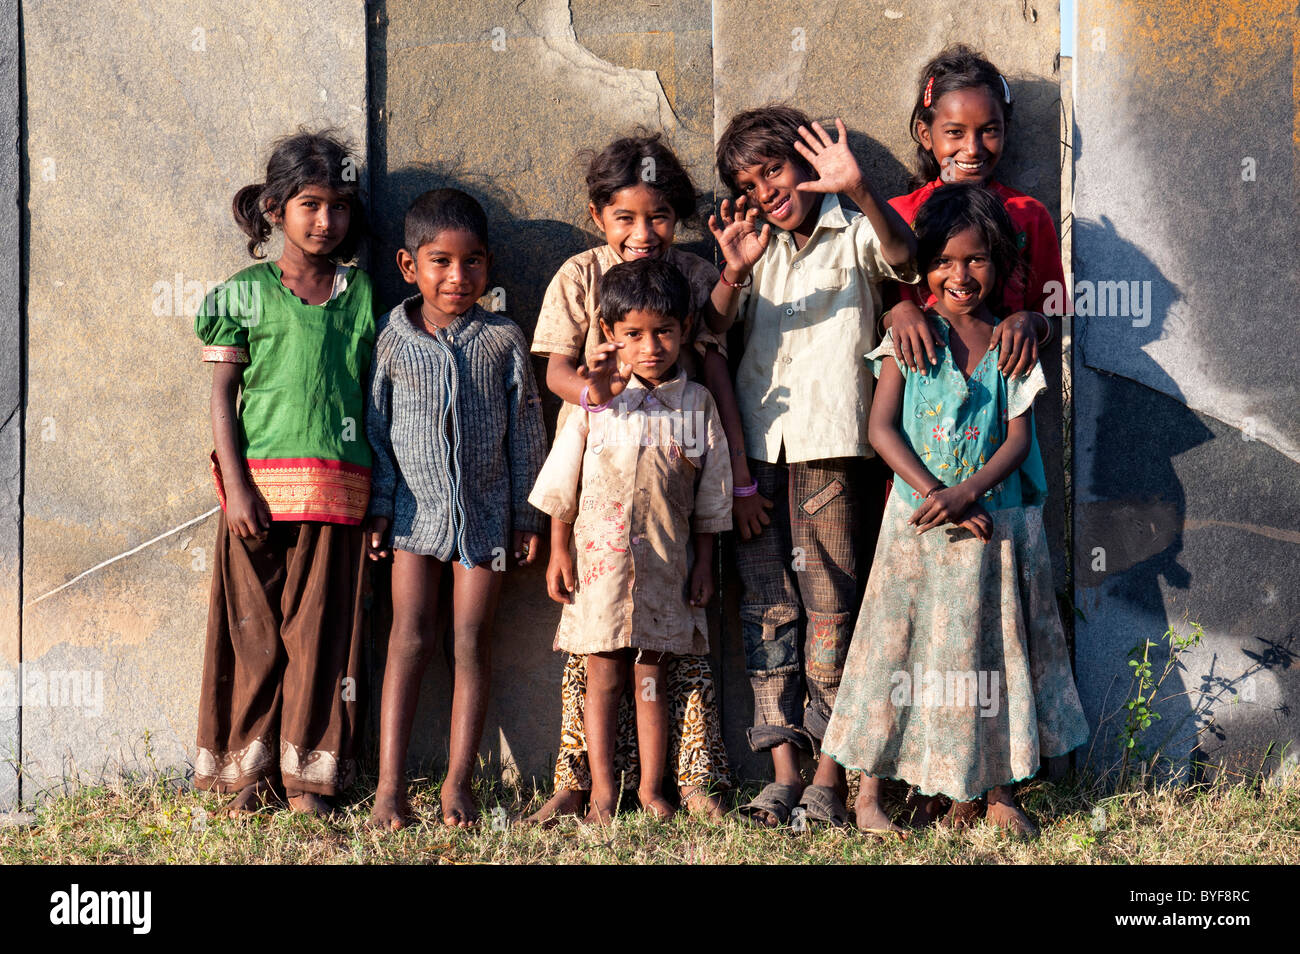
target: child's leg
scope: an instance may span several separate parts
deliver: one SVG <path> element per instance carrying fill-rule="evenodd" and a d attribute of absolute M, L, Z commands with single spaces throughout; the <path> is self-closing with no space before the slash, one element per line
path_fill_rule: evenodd
<path fill-rule="evenodd" d="M 445 825 L 465 828 L 478 818 L 471 792 L 472 775 L 481 737 L 490 686 L 490 650 L 492 626 L 503 575 L 485 564 L 469 569 L 458 563 L 454 567 L 453 611 L 454 615 L 454 681 L 448 774 L 441 791 L 441 803 Z"/>
<path fill-rule="evenodd" d="M 389 633 L 381 700 L 379 779 L 371 823 L 397 829 L 410 822 L 405 774 L 410 735 L 423 674 L 433 650 L 439 578 L 443 564 L 432 557 L 395 549 L 392 576 L 393 622 Z"/>
<path fill-rule="evenodd" d="M 1008 829 L 1016 836 L 1027 839 L 1037 838 L 1040 830 L 1025 814 L 1015 801 L 1013 786 L 996 786 L 988 792 L 986 818 L 996 826 Z"/>
<path fill-rule="evenodd" d="M 618 787 L 615 775 L 614 756 L 618 706 L 628 675 L 630 651 L 587 654 L 587 687 L 584 703 L 584 725 L 591 776 L 591 806 L 586 820 L 604 823 L 610 819 L 617 804 Z"/>
<path fill-rule="evenodd" d="M 284 676 L 280 740 L 280 768 L 291 809 L 318 814 L 330 810 L 321 797 L 337 795 L 349 784 L 355 772 L 353 748 L 362 710 L 362 589 L 366 570 L 361 527 L 324 523 L 303 522 L 296 525 L 295 538 L 288 550 L 287 569 L 281 603 L 283 615 L 281 634 L 287 658 Z"/>
<path fill-rule="evenodd" d="M 592 788 L 583 723 L 587 666 L 585 654 L 568 654 L 561 682 L 561 730 L 559 750 L 553 775 L 553 795 L 538 811 L 524 819 L 528 824 L 545 824 L 560 815 L 580 813 Z M 639 775 L 636 748 L 636 730 L 630 687 L 619 703 L 614 763 L 616 776 L 620 779 L 625 790 L 637 788 Z"/>
<path fill-rule="evenodd" d="M 855 824 L 860 831 L 874 833 L 893 832 L 903 834 L 904 829 L 892 822 L 883 807 L 882 800 L 883 780 L 865 775 L 861 777 L 859 790 L 855 805 Z M 822 761 L 833 761 L 827 757 Z M 819 775 L 822 768 L 819 764 Z"/>
<path fill-rule="evenodd" d="M 729 759 L 721 734 L 720 719 L 711 665 L 708 656 L 684 655 L 670 657 L 667 663 L 666 676 L 670 708 L 670 760 L 676 765 L 676 777 L 683 806 L 693 813 L 705 814 L 715 820 L 723 818 L 722 800 L 718 792 L 731 786 Z"/>
<path fill-rule="evenodd" d="M 670 817 L 674 810 L 662 795 L 662 779 L 666 763 L 668 726 L 668 696 L 665 676 L 666 654 L 640 652 L 634 665 L 634 690 L 636 706 L 638 747 L 641 769 L 641 783 L 638 789 L 638 795 L 643 809 L 661 818 Z"/>
<path fill-rule="evenodd" d="M 280 596 L 284 579 L 284 546 L 278 545 L 283 535 L 277 524 L 264 536 L 245 540 L 230 532 L 223 512 L 218 523 L 198 719 L 195 783 L 199 788 L 239 794 L 225 809 L 232 816 L 255 811 L 268 802 L 278 781 L 278 743 L 285 655 L 280 638 Z"/>
<path fill-rule="evenodd" d="M 539 824 L 550 822 L 555 816 L 579 813 L 591 784 L 586 752 L 585 735 L 583 731 L 583 699 L 586 689 L 586 656 L 579 654 L 568 654 L 561 680 L 561 726 L 559 750 L 553 775 L 553 795 L 539 810 L 525 819 L 526 823 Z"/>
<path fill-rule="evenodd" d="M 864 511 L 865 471 L 862 460 L 845 458 L 790 464 L 790 490 L 793 548 L 803 556 L 803 569 L 796 577 L 808 618 L 804 660 L 809 698 L 802 725 L 819 742 L 826 730 L 835 701 L 861 597 L 860 551 L 858 543 Z M 830 758 L 820 761 L 815 784 L 833 788 L 842 798 L 847 791 L 844 770 Z"/>
<path fill-rule="evenodd" d="M 747 668 L 754 697 L 754 724 L 748 734 L 752 750 L 771 752 L 775 774 L 775 795 L 792 807 L 804 785 L 799 771 L 799 751 L 812 751 L 811 739 L 803 728 L 804 679 L 800 664 L 799 627 L 800 604 L 792 567 L 791 520 L 786 467 L 750 459 L 750 469 L 762 495 L 773 501 L 770 525 L 750 541 L 737 541 L 737 566 L 743 585 L 741 616 Z M 787 819 L 752 804 L 740 809 L 762 824 L 776 826 Z"/>

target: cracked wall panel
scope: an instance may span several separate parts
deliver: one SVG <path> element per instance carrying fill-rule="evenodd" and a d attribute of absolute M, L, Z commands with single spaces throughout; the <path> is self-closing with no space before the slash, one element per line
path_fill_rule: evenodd
<path fill-rule="evenodd" d="M 1087 619 L 1076 623 L 1076 668 L 1081 694 L 1093 725 L 1120 705 L 1129 686 L 1128 652 L 1145 638 L 1159 641 L 1168 625 L 1189 632 L 1186 620 L 1202 623 L 1207 640 L 1184 659 L 1187 667 L 1174 691 L 1190 690 L 1191 697 L 1166 701 L 1155 738 L 1199 709 L 1215 714 L 1223 737 L 1205 736 L 1199 754 L 1258 767 L 1269 745 L 1300 739 L 1300 717 L 1286 705 L 1300 690 L 1300 530 L 1300 502 L 1294 493 L 1300 466 L 1261 441 L 1244 441 L 1241 433 L 1166 396 L 1126 378 L 1081 369 L 1075 379 L 1076 423 L 1076 603 Z M 1191 750 L 1190 741 L 1168 754 L 1185 757 Z"/>
<path fill-rule="evenodd" d="M 465 6 L 432 0 L 388 0 L 370 26 L 375 222 L 374 273 L 386 301 L 393 302 L 414 291 L 401 283 L 392 260 L 401 239 L 401 218 L 410 201 L 428 188 L 460 187 L 481 200 L 488 214 L 495 259 L 491 282 L 505 291 L 506 310 L 530 338 L 544 290 L 565 259 L 600 241 L 588 224 L 581 149 L 598 149 L 639 125 L 665 134 L 702 189 L 712 182 L 711 18 L 708 3 L 688 2 L 656 7 L 534 0 Z M 493 690 L 483 738 L 483 754 L 516 765 L 527 776 L 550 777 L 556 747 L 562 655 L 550 651 L 560 612 L 545 594 L 543 566 L 511 572 L 496 619 Z M 450 696 L 450 672 L 440 659 L 428 669 L 410 755 L 413 764 L 445 760 Z M 679 226 L 679 242 L 699 235 Z"/>
<path fill-rule="evenodd" d="M 18 714 L 16 696 L 5 694 L 6 679 L 12 679 L 19 659 L 19 623 L 21 444 L 20 422 L 22 333 L 21 318 L 20 174 L 17 147 L 19 133 L 18 0 L 0 0 L 0 144 L 0 236 L 4 236 L 0 260 L 0 481 L 0 812 L 12 807 L 18 796 L 17 775 L 9 762 L 18 756 Z"/>
<path fill-rule="evenodd" d="M 97 8 L 56 0 L 24 7 L 26 78 L 29 258 L 23 589 L 29 603 L 79 574 L 207 512 L 215 503 L 208 461 L 210 371 L 200 363 L 192 316 L 202 289 L 250 263 L 229 211 L 235 189 L 261 178 L 270 141 L 304 124 L 338 126 L 365 148 L 365 54 L 363 8 L 346 0 L 331 0 L 309 11 L 274 1 L 241 11 L 211 1 L 182 6 L 155 2 Z M 66 712 L 25 713 L 24 753 L 32 770 L 58 775 L 67 751 L 83 769 L 101 761 L 97 740 L 115 732 L 124 745 L 168 725 L 180 725 L 167 759 L 178 765 L 191 735 L 212 560 L 213 522 L 186 530 L 206 552 L 201 570 L 174 535 L 28 608 L 23 632 L 25 666 L 103 670 L 110 656 L 150 661 L 119 670 L 121 699 L 93 724 L 59 738 Z"/>
<path fill-rule="evenodd" d="M 907 131 L 920 67 L 947 45 L 961 41 L 982 50 L 1007 76 L 1015 96 L 1014 131 L 998 171 L 998 179 L 1039 199 L 1060 223 L 1060 79 L 1055 67 L 1059 46 L 1059 17 L 1056 4 L 1039 4 L 1036 15 L 1018 0 L 963 5 L 881 0 L 849 4 L 820 0 L 796 4 L 759 0 L 718 0 L 714 4 L 714 43 L 715 137 L 735 113 L 783 99 L 824 121 L 841 116 L 850 130 L 850 145 L 885 198 L 906 193 L 916 150 Z M 1061 458 L 1060 351 L 1043 359 L 1053 389 L 1038 402 L 1036 419 L 1049 475 L 1051 502 L 1045 516 L 1058 581 L 1064 582 L 1064 485 Z M 740 761 L 741 774 L 757 778 L 771 767 L 751 754 L 743 732 L 753 719 L 739 629 L 724 649 L 726 686 L 724 721 L 729 749 Z"/>
<path fill-rule="evenodd" d="M 1291 133 L 1297 113 L 1293 47 L 1298 32 L 1294 2 L 1216 3 L 1188 0 L 1163 6 L 1102 2 L 1081 7 L 1077 58 L 1075 251 L 1078 282 L 1123 282 L 1126 291 L 1150 289 L 1142 311 L 1115 317 L 1120 289 L 1106 291 L 1107 315 L 1078 320 L 1080 352 L 1087 366 L 1128 376 L 1262 439 L 1293 459 L 1300 460 L 1294 341 L 1276 332 L 1290 322 L 1290 304 L 1300 292 L 1300 276 L 1292 262 L 1297 244 L 1295 147 Z"/>

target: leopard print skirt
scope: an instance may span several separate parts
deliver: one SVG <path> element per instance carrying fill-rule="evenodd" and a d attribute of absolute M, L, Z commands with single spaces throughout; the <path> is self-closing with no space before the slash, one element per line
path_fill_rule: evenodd
<path fill-rule="evenodd" d="M 710 792 L 731 787 L 730 766 L 723 740 L 711 666 L 706 655 L 679 655 L 670 657 L 666 673 L 670 718 L 668 764 L 674 768 L 678 788 L 696 787 Z M 561 681 L 562 711 L 561 742 L 554 775 L 555 790 L 590 791 L 591 782 L 585 747 L 584 706 L 587 667 L 585 655 L 569 654 Z M 614 762 L 616 776 L 621 776 L 624 789 L 636 789 L 640 783 L 634 701 L 630 684 L 619 704 Z"/>

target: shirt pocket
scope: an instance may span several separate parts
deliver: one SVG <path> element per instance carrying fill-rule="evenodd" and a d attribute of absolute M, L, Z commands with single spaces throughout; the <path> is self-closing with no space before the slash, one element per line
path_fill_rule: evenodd
<path fill-rule="evenodd" d="M 808 274 L 807 283 L 796 305 L 796 313 L 802 325 L 815 326 L 827 322 L 835 322 L 857 318 L 858 309 L 846 306 L 856 300 L 851 294 L 854 272 L 852 268 L 824 268 L 811 270 Z"/>

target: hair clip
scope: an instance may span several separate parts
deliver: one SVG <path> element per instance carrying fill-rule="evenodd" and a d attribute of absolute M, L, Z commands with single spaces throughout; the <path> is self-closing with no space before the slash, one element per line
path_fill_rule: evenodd
<path fill-rule="evenodd" d="M 1010 105 L 1012 101 L 1011 92 L 1005 77 L 999 74 L 999 78 L 1002 84 L 1004 96 L 1004 102 L 1008 105 Z"/>
<path fill-rule="evenodd" d="M 922 104 L 924 108 L 930 108 L 932 104 L 932 92 L 934 81 L 934 76 L 929 76 L 923 94 Z"/>

